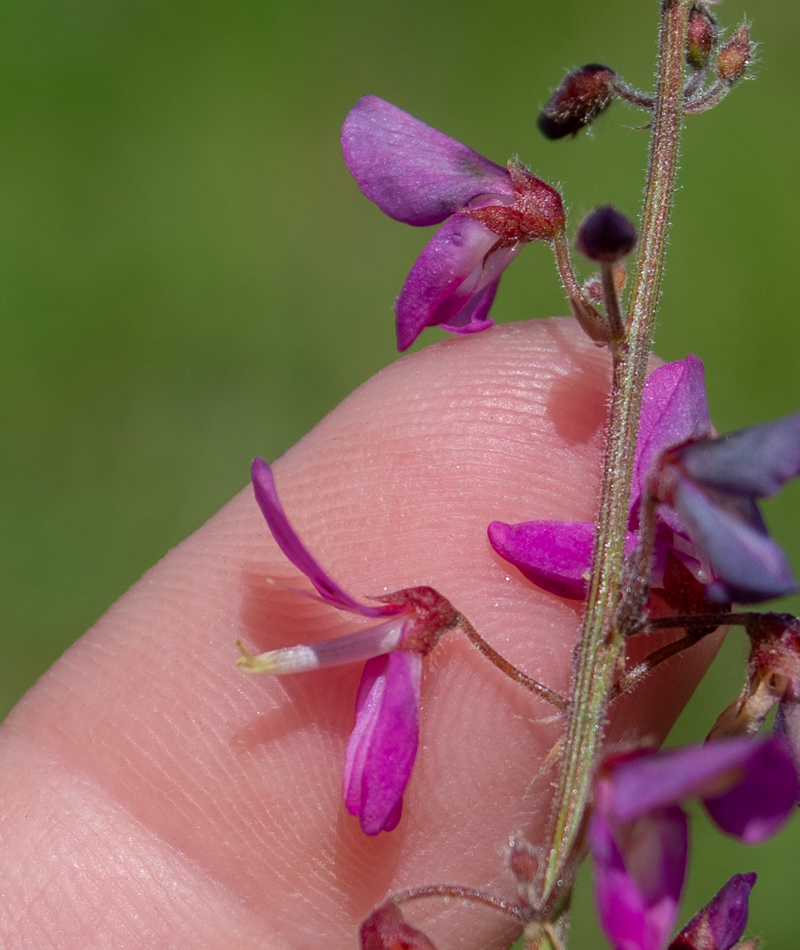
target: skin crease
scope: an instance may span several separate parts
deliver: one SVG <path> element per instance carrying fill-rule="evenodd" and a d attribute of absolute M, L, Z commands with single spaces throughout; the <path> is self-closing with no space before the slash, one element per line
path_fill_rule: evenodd
<path fill-rule="evenodd" d="M 503 846 L 514 829 L 541 841 L 549 812 L 553 772 L 534 780 L 561 729 L 550 707 L 505 678 L 458 635 L 448 635 L 425 662 L 420 750 L 397 830 L 367 839 L 341 802 L 341 778 L 360 665 L 278 679 L 246 675 L 235 667 L 237 635 L 254 651 L 343 634 L 365 622 L 269 583 L 267 578 L 310 589 L 273 543 L 248 487 L 145 575 L 28 693 L 0 729 L 0 936 L 3 948 L 152 948 L 295 950 L 355 948 L 358 923 L 392 890 L 425 883 L 461 883 L 513 898 L 513 885 L 504 868 Z M 570 319 L 501 326 L 475 337 L 449 340 L 398 361 L 356 391 L 275 464 L 277 486 L 289 517 L 318 560 L 357 598 L 424 583 L 437 587 L 510 660 L 559 691 L 566 692 L 581 606 L 539 591 L 493 554 L 485 534 L 489 520 L 591 519 L 596 503 L 609 371 L 609 355 L 585 338 Z M 612 734 L 625 745 L 643 736 L 663 738 L 711 659 L 713 643 L 671 661 L 613 709 Z M 495 912 L 433 900 L 416 903 L 407 913 L 444 949 L 501 947 L 516 931 Z"/>

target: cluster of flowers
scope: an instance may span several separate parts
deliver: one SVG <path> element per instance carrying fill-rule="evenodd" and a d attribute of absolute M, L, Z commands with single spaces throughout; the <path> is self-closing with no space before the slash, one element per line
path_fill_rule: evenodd
<path fill-rule="evenodd" d="M 785 822 L 800 793 L 796 763 L 800 763 L 800 645 L 795 620 L 762 614 L 751 626 L 752 655 L 749 681 L 734 710 L 706 744 L 663 752 L 648 749 L 608 756 L 596 778 L 588 837 L 595 868 L 595 895 L 599 919 L 615 950 L 730 950 L 742 937 L 754 875 L 737 875 L 671 942 L 686 872 L 689 824 L 680 802 L 697 796 L 721 830 L 749 843 L 765 840 Z M 691 356 L 659 368 L 648 378 L 642 404 L 629 512 L 626 556 L 649 576 L 647 588 L 674 606 L 685 605 L 686 580 L 695 590 L 692 613 L 712 616 L 736 604 L 754 603 L 799 590 L 783 552 L 768 533 L 756 503 L 800 473 L 800 413 L 718 438 L 710 425 L 701 360 Z M 505 169 L 384 101 L 368 95 L 347 116 L 342 137 L 345 161 L 365 195 L 393 218 L 418 226 L 444 222 L 414 265 L 396 303 L 398 346 L 406 350 L 426 326 L 438 325 L 454 333 L 474 333 L 492 326 L 489 312 L 501 274 L 526 242 L 552 241 L 564 231 L 564 212 L 558 193 L 515 161 Z M 421 662 L 445 632 L 457 629 L 464 618 L 431 587 L 409 588 L 364 604 L 349 594 L 320 566 L 293 529 L 281 505 L 268 464 L 257 458 L 251 467 L 255 498 L 279 547 L 329 605 L 377 622 L 349 636 L 252 656 L 241 646 L 244 669 L 278 675 L 366 660 L 344 767 L 344 801 L 368 836 L 396 827 L 417 749 Z M 594 523 L 534 521 L 515 525 L 494 522 L 487 527 L 490 544 L 531 582 L 563 598 L 585 599 L 595 533 Z M 374 912 L 360 932 L 364 950 L 432 947 L 429 940 L 407 924 L 392 901 Z M 780 704 L 775 736 L 764 740 L 751 738 L 771 705 Z"/>

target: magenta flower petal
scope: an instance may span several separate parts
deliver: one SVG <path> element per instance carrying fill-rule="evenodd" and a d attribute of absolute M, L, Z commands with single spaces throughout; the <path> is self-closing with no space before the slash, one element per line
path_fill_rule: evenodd
<path fill-rule="evenodd" d="M 755 517 L 748 512 L 749 522 L 738 514 L 731 514 L 718 504 L 700 487 L 690 480 L 679 475 L 675 479 L 673 504 L 687 533 L 706 555 L 714 572 L 721 579 L 708 590 L 709 598 L 716 601 L 756 602 L 796 592 L 799 588 L 783 552 L 760 525 L 760 518 L 756 509 Z"/>
<path fill-rule="evenodd" d="M 762 498 L 771 496 L 788 480 L 800 475 L 800 411 L 772 422 L 746 428 L 719 438 L 690 445 L 676 453 L 689 475 L 700 483 L 731 494 Z"/>
<path fill-rule="evenodd" d="M 590 826 L 590 840 L 594 869 L 594 894 L 599 923 L 615 950 L 663 950 L 675 923 L 686 870 L 688 851 L 688 825 L 685 813 L 677 805 L 657 810 L 626 827 L 619 827 L 605 818 L 601 810 L 596 811 Z"/>
<path fill-rule="evenodd" d="M 712 431 L 705 390 L 703 361 L 690 354 L 685 359 L 666 364 L 656 369 L 647 379 L 643 394 L 635 459 L 631 504 L 633 510 L 646 487 L 648 476 L 659 456 L 667 449 L 692 439 L 710 436 Z"/>
<path fill-rule="evenodd" d="M 754 872 L 733 876 L 710 902 L 690 920 L 669 946 L 669 950 L 732 950 L 740 939 L 746 926 L 749 912 L 749 896 L 758 876 Z"/>
<path fill-rule="evenodd" d="M 798 780 L 788 750 L 779 739 L 771 739 L 761 742 L 743 738 L 711 742 L 629 759 L 618 764 L 607 781 L 609 789 L 609 814 L 618 822 L 634 822 L 648 812 L 674 804 L 686 798 L 697 797 L 702 798 L 710 815 L 723 831 L 749 843 L 760 841 L 774 833 L 790 813 L 798 792 Z"/>
<path fill-rule="evenodd" d="M 261 458 L 255 458 L 251 467 L 252 481 L 256 500 L 263 514 L 271 533 L 284 554 L 311 582 L 322 598 L 338 608 L 370 617 L 390 616 L 404 611 L 402 606 L 385 604 L 372 606 L 363 604 L 356 600 L 331 578 L 312 556 L 290 524 L 278 497 L 270 467 Z"/>
<path fill-rule="evenodd" d="M 344 797 L 348 812 L 359 816 L 362 829 L 368 836 L 392 830 L 400 820 L 403 793 L 410 777 L 418 745 L 418 712 L 422 665 L 421 655 L 406 651 L 398 651 L 367 661 L 356 701 L 356 722 L 347 747 L 344 780 Z"/>
<path fill-rule="evenodd" d="M 587 592 L 587 580 L 590 567 L 596 529 L 594 523 L 547 521 L 534 521 L 512 525 L 494 520 L 488 527 L 488 536 L 494 550 L 518 569 L 525 577 L 544 589 L 559 596 L 572 599 L 585 599 Z M 626 555 L 635 549 L 638 537 L 629 531 L 626 538 Z"/>
<path fill-rule="evenodd" d="M 785 744 L 780 739 L 771 739 L 761 743 L 756 743 L 752 755 L 740 765 L 741 775 L 734 787 L 720 795 L 703 799 L 706 810 L 721 830 L 749 844 L 760 843 L 775 834 L 792 811 L 800 790 L 800 785 L 792 758 Z"/>
<path fill-rule="evenodd" d="M 417 225 L 430 225 L 439 223 L 477 199 L 488 196 L 510 201 L 514 195 L 508 170 L 490 161 L 468 147 L 429 126 L 397 107 L 375 96 L 368 95 L 359 100 L 349 113 L 342 128 L 342 145 L 345 163 L 365 196 L 374 202 L 388 215 L 402 222 Z"/>
<path fill-rule="evenodd" d="M 659 753 L 649 752 L 609 761 L 596 784 L 594 807 L 589 828 L 589 841 L 595 866 L 595 893 L 598 917 L 616 950 L 663 950 L 674 920 L 685 875 L 687 852 L 687 819 L 678 802 L 687 797 L 701 797 L 712 819 L 725 831 L 749 843 L 759 842 L 775 832 L 792 811 L 799 784 L 788 750 L 778 738 L 756 743 L 749 739 L 731 739 Z M 735 882 L 704 910 L 724 941 L 713 950 L 729 950 L 728 936 L 734 943 L 744 924 L 742 907 L 753 881 L 746 877 L 742 897 L 741 881 Z M 693 943 L 676 942 L 673 949 L 694 947 Z M 696 950 L 710 950 L 710 945 L 702 944 Z"/>
<path fill-rule="evenodd" d="M 442 226 L 425 248 L 410 272 L 395 304 L 398 347 L 401 352 L 407 349 L 427 326 L 440 325 L 455 332 L 475 332 L 491 326 L 492 322 L 486 315 L 494 297 L 501 274 L 523 245 L 499 249 L 490 253 L 498 240 L 496 235 L 468 216 L 456 214 Z"/>

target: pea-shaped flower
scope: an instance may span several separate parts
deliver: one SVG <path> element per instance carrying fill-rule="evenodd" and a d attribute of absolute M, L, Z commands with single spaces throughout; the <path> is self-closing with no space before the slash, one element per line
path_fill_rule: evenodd
<path fill-rule="evenodd" d="M 445 222 L 423 251 L 410 272 L 395 305 L 398 349 L 404 352 L 426 327 L 437 325 L 450 332 L 464 334 L 486 330 L 494 322 L 488 317 L 502 273 L 526 242 L 551 239 L 564 230 L 565 217 L 560 194 L 517 162 L 510 162 L 506 169 L 378 97 L 365 95 L 350 111 L 341 130 L 344 160 L 365 196 L 377 204 L 390 218 L 421 227 Z"/>

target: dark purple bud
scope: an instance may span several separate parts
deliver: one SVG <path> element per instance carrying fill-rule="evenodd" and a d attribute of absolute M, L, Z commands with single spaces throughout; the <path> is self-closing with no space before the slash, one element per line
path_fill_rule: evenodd
<path fill-rule="evenodd" d="M 400 910 L 394 902 L 390 901 L 375 909 L 362 924 L 359 931 L 360 945 L 361 950 L 436 950 L 435 946 L 425 934 L 406 923 Z"/>
<path fill-rule="evenodd" d="M 750 893 L 756 881 L 756 874 L 751 872 L 733 876 L 707 906 L 694 916 L 669 946 L 668 950 L 731 950 L 740 938 L 747 923 L 749 907 L 748 902 Z"/>
<path fill-rule="evenodd" d="M 543 135 L 548 138 L 554 140 L 570 135 L 575 135 L 584 127 L 588 125 L 609 106 L 613 98 L 615 77 L 614 71 L 600 64 L 588 64 L 568 74 L 564 78 L 540 113 L 537 124 Z"/>
<path fill-rule="evenodd" d="M 717 61 L 717 76 L 725 84 L 732 85 L 743 77 L 752 58 L 752 46 L 747 25 L 743 24 L 737 30 L 729 41 L 720 49 Z"/>
<path fill-rule="evenodd" d="M 687 63 L 696 70 L 705 68 L 716 45 L 719 31 L 716 22 L 707 7 L 699 5 L 691 8 L 688 19 L 686 55 Z"/>
<path fill-rule="evenodd" d="M 626 217 L 611 205 L 604 205 L 596 208 L 583 222 L 578 231 L 576 242 L 577 249 L 587 257 L 598 262 L 613 263 L 627 255 L 634 247 L 637 239 L 636 228 Z"/>

